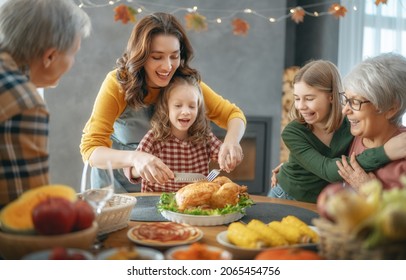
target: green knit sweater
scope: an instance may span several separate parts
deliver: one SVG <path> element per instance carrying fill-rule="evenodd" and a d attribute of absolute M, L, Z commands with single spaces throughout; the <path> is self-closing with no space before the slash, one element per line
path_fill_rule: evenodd
<path fill-rule="evenodd" d="M 350 132 L 350 125 L 346 117 L 340 128 L 334 134 L 331 142 L 330 147 L 321 142 L 306 126 L 295 121 L 289 123 L 282 132 L 282 139 L 290 152 L 288 162 L 284 163 L 277 176 L 278 182 L 282 189 L 297 200 L 315 203 L 319 194 L 324 187 L 330 183 L 342 181 L 342 179 L 338 173 L 337 160 L 341 160 L 341 155 L 347 155 L 348 150 L 353 139 L 353 137 Z M 368 172 L 387 164 L 390 160 L 384 152 L 383 146 L 376 148 L 368 149 L 356 157 L 359 164 Z"/>

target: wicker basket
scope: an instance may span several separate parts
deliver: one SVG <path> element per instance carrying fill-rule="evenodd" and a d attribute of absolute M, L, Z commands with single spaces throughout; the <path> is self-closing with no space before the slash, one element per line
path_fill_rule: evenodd
<path fill-rule="evenodd" d="M 317 228 L 319 232 L 320 240 L 318 247 L 320 255 L 327 259 L 338 260 L 401 260 L 406 259 L 406 242 L 386 244 L 372 249 L 365 249 L 362 245 L 362 241 L 352 237 L 335 224 L 323 218 L 317 218 L 312 220 L 313 223 Z"/>
<path fill-rule="evenodd" d="M 101 214 L 97 216 L 97 221 L 99 228 L 98 235 L 100 235 L 116 231 L 127 227 L 128 223 L 132 210 L 135 205 L 137 201 L 135 197 L 127 195 L 119 194 L 114 194 L 112 198 L 108 201 L 106 205 L 102 210 Z"/>

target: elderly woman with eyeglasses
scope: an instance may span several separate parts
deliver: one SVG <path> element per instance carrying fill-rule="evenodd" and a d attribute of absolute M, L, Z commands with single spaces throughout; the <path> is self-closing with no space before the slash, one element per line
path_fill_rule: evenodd
<path fill-rule="evenodd" d="M 401 187 L 399 180 L 400 174 L 406 174 L 406 158 L 395 160 L 370 173 L 365 172 L 356 161 L 355 156 L 368 149 L 381 146 L 394 137 L 406 131 L 406 127 L 402 126 L 402 118 L 406 111 L 406 58 L 400 55 L 392 53 L 386 53 L 365 60 L 355 67 L 344 80 L 345 93 L 340 94 L 343 107 L 342 113 L 347 116 L 350 123 L 351 134 L 355 136 L 349 151 L 350 159 L 349 163 L 344 159 L 337 162 L 339 173 L 346 182 L 356 189 L 361 185 L 372 178 L 378 178 L 386 189 Z M 398 153 L 402 154 L 406 149 L 406 140 L 399 148 Z"/>

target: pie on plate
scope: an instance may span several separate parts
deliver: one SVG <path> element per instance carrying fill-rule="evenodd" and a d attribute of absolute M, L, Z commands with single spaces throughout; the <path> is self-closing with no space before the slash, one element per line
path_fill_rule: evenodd
<path fill-rule="evenodd" d="M 132 241 L 138 244 L 149 246 L 164 247 L 168 247 L 181 245 L 188 244 L 195 242 L 199 240 L 203 237 L 203 232 L 199 229 L 190 225 L 181 223 L 169 222 L 148 222 L 146 223 L 138 224 L 130 229 L 127 233 L 128 238 Z"/>

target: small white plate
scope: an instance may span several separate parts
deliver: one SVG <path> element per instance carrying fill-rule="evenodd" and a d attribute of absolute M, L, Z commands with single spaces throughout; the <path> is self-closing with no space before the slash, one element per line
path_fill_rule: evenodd
<path fill-rule="evenodd" d="M 24 256 L 22 259 L 25 260 L 49 260 L 50 257 L 53 250 L 51 249 L 47 249 L 49 250 L 44 250 L 33 252 Z M 70 255 L 78 253 L 82 255 L 86 260 L 93 260 L 94 258 L 93 254 L 87 251 L 80 249 L 72 248 L 68 248 L 67 251 L 68 255 Z"/>
<path fill-rule="evenodd" d="M 138 244 L 149 246 L 162 247 L 168 247 L 189 244 L 195 242 L 199 240 L 203 237 L 203 233 L 200 229 L 190 225 L 181 223 L 169 222 L 150 222 L 138 224 L 130 229 L 127 233 L 128 238 L 132 241 Z"/>
<path fill-rule="evenodd" d="M 220 257 L 221 260 L 231 260 L 233 257 L 233 255 L 228 251 L 224 249 L 218 247 L 207 245 L 205 245 L 205 246 L 207 250 L 217 252 L 221 252 Z M 188 250 L 191 245 L 187 245 L 185 246 L 180 246 L 169 249 L 165 254 L 165 258 L 168 260 L 176 260 L 173 256 L 174 253 L 178 251 L 184 251 Z"/>
<path fill-rule="evenodd" d="M 181 223 L 185 223 L 194 226 L 214 226 L 228 224 L 232 222 L 236 221 L 242 218 L 245 214 L 239 212 L 222 215 L 196 215 L 184 214 L 166 210 L 161 212 L 162 216 L 169 220 L 173 222 Z"/>
<path fill-rule="evenodd" d="M 159 251 L 151 248 L 141 247 L 134 247 L 134 248 L 137 252 L 139 257 L 136 259 L 141 260 L 164 260 L 164 255 Z M 106 260 L 112 255 L 116 253 L 120 249 L 116 248 L 114 248 L 110 249 L 104 250 L 97 255 L 97 260 Z"/>

